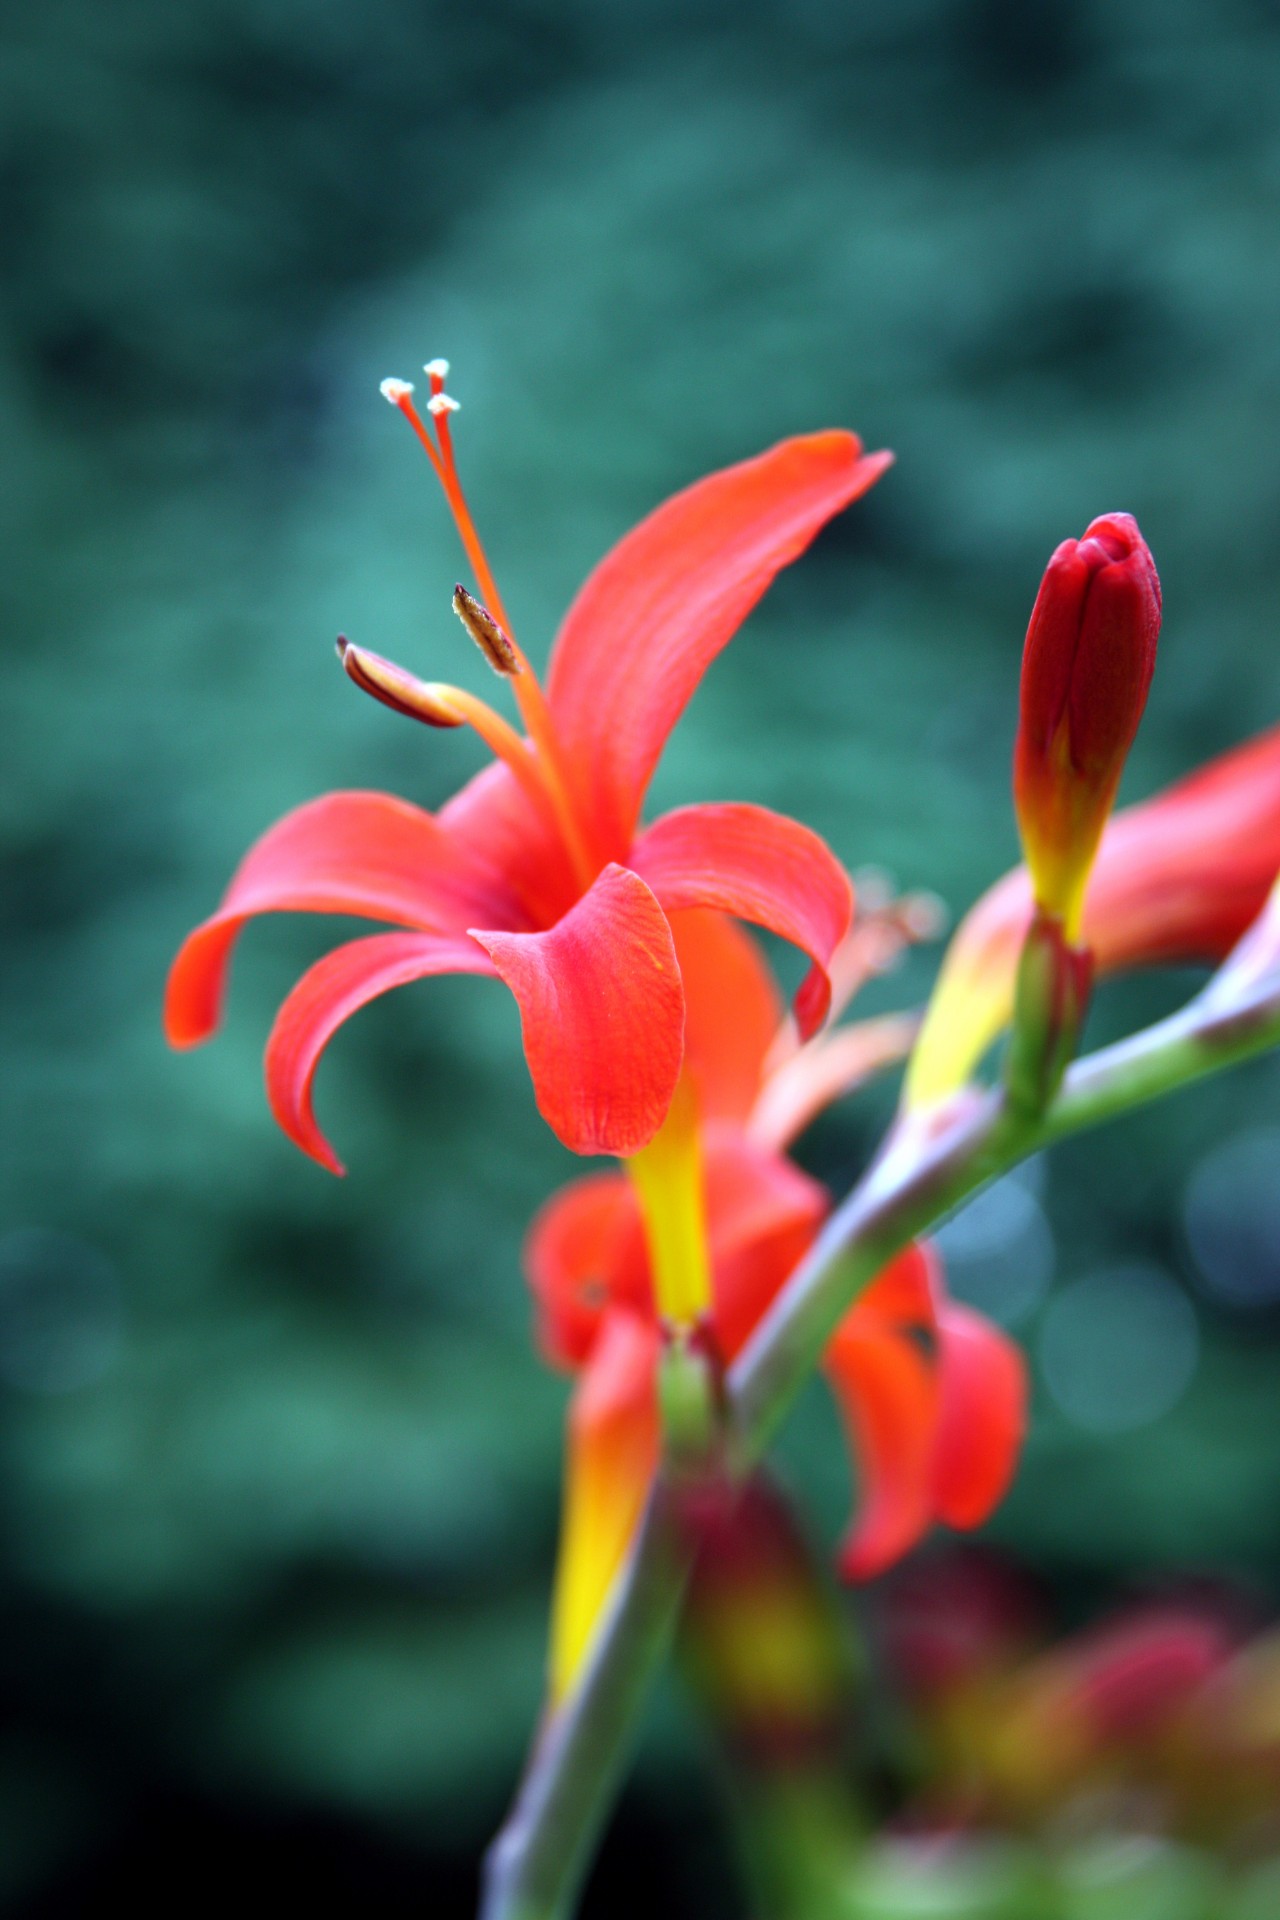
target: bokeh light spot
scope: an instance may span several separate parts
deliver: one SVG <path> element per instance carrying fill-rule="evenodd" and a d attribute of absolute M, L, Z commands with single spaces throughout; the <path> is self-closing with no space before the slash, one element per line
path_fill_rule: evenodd
<path fill-rule="evenodd" d="M 1185 1231 L 1195 1267 L 1208 1292 L 1237 1307 L 1268 1306 L 1280 1301 L 1280 1129 L 1263 1129 L 1238 1135 L 1216 1147 L 1199 1162 L 1189 1182 L 1185 1203 Z"/>
<path fill-rule="evenodd" d="M 1054 1237 L 1036 1193 L 1040 1173 L 1034 1161 L 1030 1170 L 1007 1175 L 978 1196 L 934 1236 L 945 1263 L 950 1293 L 1003 1326 L 1011 1327 L 1025 1320 L 1043 1300 L 1053 1276 Z"/>
<path fill-rule="evenodd" d="M 1098 1433 L 1119 1433 L 1147 1426 L 1174 1408 L 1194 1376 L 1200 1348 L 1198 1322 L 1190 1300 L 1164 1272 L 1150 1265 L 1131 1265 L 1097 1271 L 1070 1284 L 1055 1296 L 1047 1309 L 1041 1329 L 1040 1358 L 1044 1379 L 1059 1408 L 1078 1426 Z"/>

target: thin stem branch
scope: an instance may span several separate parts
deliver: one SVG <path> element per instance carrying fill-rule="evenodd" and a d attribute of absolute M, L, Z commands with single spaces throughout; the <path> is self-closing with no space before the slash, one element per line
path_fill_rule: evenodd
<path fill-rule="evenodd" d="M 668 1482 L 658 1477 L 629 1559 L 620 1575 L 587 1664 L 570 1697 L 542 1726 L 511 1814 L 486 1855 L 480 1920 L 562 1920 L 571 1910 L 604 1819 L 617 1791 L 631 1736 L 652 1679 L 670 1643 L 686 1570 Z"/>

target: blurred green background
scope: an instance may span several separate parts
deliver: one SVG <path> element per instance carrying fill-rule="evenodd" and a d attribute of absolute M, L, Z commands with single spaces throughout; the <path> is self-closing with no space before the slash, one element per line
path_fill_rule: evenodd
<path fill-rule="evenodd" d="M 481 681 L 447 604 L 460 559 L 427 468 L 376 382 L 450 355 L 461 464 L 506 597 L 536 659 L 585 570 L 643 511 L 698 474 L 798 429 L 848 423 L 900 463 L 775 591 L 713 673 L 664 760 L 653 803 L 735 796 L 800 814 L 844 855 L 964 905 L 1015 856 L 1007 775 L 1024 620 L 1051 547 L 1107 508 L 1137 513 L 1165 581 L 1163 659 L 1124 793 L 1135 798 L 1280 715 L 1274 612 L 1280 578 L 1280 9 L 1273 0 L 688 0 L 303 3 L 299 0 L 53 0 L 5 11 L 0 139 L 4 436 L 3 1153 L 0 1157 L 1 1892 L 13 1912 L 92 1913 L 112 1891 L 167 1911 L 175 1857 L 213 1893 L 277 1888 L 322 1910 L 468 1910 L 475 1858 L 513 1787 L 539 1694 L 564 1388 L 534 1360 L 517 1257 L 532 1209 L 573 1167 L 534 1113 L 509 999 L 479 981 L 402 990 L 343 1032 L 321 1074 L 318 1108 L 352 1174 L 333 1182 L 275 1132 L 261 1090 L 260 1049 L 278 998 L 338 928 L 279 919 L 246 937 L 223 1036 L 194 1058 L 165 1052 L 157 1012 L 167 961 L 253 836 L 285 809 L 332 786 L 378 786 L 435 805 L 477 764 L 466 737 L 424 734 L 355 693 L 332 657 L 339 629 L 427 674 Z M 950 1230 L 954 1283 L 1024 1335 L 1037 1369 L 1035 1426 L 1015 1493 L 989 1531 L 1047 1581 L 1066 1620 L 1143 1582 L 1207 1571 L 1280 1599 L 1280 1066 L 1268 1062 L 1064 1152 Z M 597 1884 L 595 1910 L 735 1911 L 710 1791 L 674 1691 L 662 1701 Z M 816 1390 L 783 1448 L 824 1540 L 834 1540 L 849 1500 L 846 1460 Z M 846 1185 L 873 1142 L 887 1091 L 823 1122 L 806 1158 Z M 1186 979 L 1108 990 L 1099 1033 L 1171 1005 Z M 933 956 L 876 990 L 880 1006 L 922 997 Z"/>

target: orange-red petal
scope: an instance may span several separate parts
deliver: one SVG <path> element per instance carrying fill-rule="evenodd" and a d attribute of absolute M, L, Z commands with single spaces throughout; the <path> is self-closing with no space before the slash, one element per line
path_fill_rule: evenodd
<path fill-rule="evenodd" d="M 510 921 L 510 925 L 547 926 L 569 908 L 580 891 L 565 847 L 507 765 L 495 761 L 481 770 L 442 806 L 437 817 L 441 827 L 457 845 L 480 856 L 501 877 L 513 896 L 525 904 L 525 922 Z M 489 919 L 502 920 L 506 916 L 488 915 Z"/>
<path fill-rule="evenodd" d="M 549 697 L 558 728 L 578 771 L 581 799 L 605 854 L 624 858 L 649 779 L 666 739 L 711 661 L 726 644 L 782 568 L 802 552 L 826 521 L 868 489 L 891 461 L 888 454 L 865 455 L 854 434 L 831 430 L 788 440 L 762 454 L 697 482 L 651 513 L 604 558 L 579 592 L 557 639 L 550 670 Z"/>
<path fill-rule="evenodd" d="M 540 934 L 471 929 L 520 1005 L 524 1045 L 540 1112 L 566 1146 L 579 1153 L 633 1154 L 650 1141 L 666 1117 L 679 1075 L 683 1051 L 684 999 L 670 926 L 652 891 L 636 874 L 612 865 L 556 925 Z"/>
<path fill-rule="evenodd" d="M 727 916 L 698 908 L 668 914 L 681 970 L 686 1005 L 685 1060 L 697 1092 L 699 1114 L 704 1123 L 719 1120 L 746 1122 L 756 1102 L 765 1061 L 782 1021 L 782 1002 L 775 981 L 755 940 Z"/>
<path fill-rule="evenodd" d="M 272 1110 L 280 1127 L 301 1149 L 337 1175 L 345 1170 L 316 1122 L 312 1106 L 312 1086 L 320 1056 L 335 1031 L 360 1008 L 387 991 L 420 978 L 447 973 L 492 974 L 494 970 L 486 955 L 469 938 L 415 933 L 387 933 L 350 942 L 332 951 L 303 975 L 280 1008 L 267 1045 L 265 1060 L 266 1085 Z"/>
<path fill-rule="evenodd" d="M 854 894 L 846 872 L 823 840 L 809 829 L 787 817 L 753 805 L 729 803 L 686 807 L 665 815 L 636 839 L 628 864 L 648 882 L 664 908 L 710 907 L 765 927 L 800 947 L 814 963 L 795 1000 L 796 1021 L 804 1038 L 816 1030 L 830 1006 L 831 986 L 825 967 L 851 924 Z"/>
<path fill-rule="evenodd" d="M 755 1147 L 736 1129 L 712 1126 L 704 1137 L 704 1169 L 707 1217 L 712 1258 L 715 1329 L 725 1359 L 732 1360 L 747 1341 L 809 1245 L 830 1204 L 826 1190 L 783 1156 Z"/>
<path fill-rule="evenodd" d="M 553 1701 L 563 1701 L 576 1680 L 617 1573 L 622 1566 L 642 1512 L 660 1451 L 656 1384 L 659 1337 L 655 1326 L 626 1311 L 609 1314 L 574 1396 L 569 1415 L 563 1519 L 553 1605 L 550 1674 Z"/>
<path fill-rule="evenodd" d="M 640 1215 L 633 1184 L 621 1173 L 590 1174 L 563 1187 L 537 1212 L 525 1241 L 522 1263 L 537 1305 L 540 1342 L 549 1359 L 557 1364 L 576 1368 L 586 1360 L 609 1308 L 624 1303 L 651 1313 L 651 1290 Z"/>
<path fill-rule="evenodd" d="M 830 1341 L 822 1364 L 837 1401 L 856 1462 L 860 1498 L 855 1518 L 840 1550 L 840 1571 L 856 1581 L 876 1576 L 909 1551 L 921 1539 L 931 1520 L 933 1441 L 939 1396 L 932 1363 L 909 1338 L 880 1325 L 855 1308 Z"/>
<path fill-rule="evenodd" d="M 938 1309 L 939 1411 L 934 1447 L 933 1504 L 937 1517 L 957 1529 L 970 1529 L 983 1523 L 1006 1493 L 1015 1471 L 1026 1427 L 1027 1387 L 1026 1366 L 1019 1346 L 972 1308 L 948 1301 Z"/>
<path fill-rule="evenodd" d="M 473 920 L 509 918 L 514 926 L 527 924 L 527 916 L 500 876 L 421 808 L 381 793 L 355 791 L 330 793 L 285 815 L 251 848 L 235 874 L 217 912 L 187 937 L 171 968 L 165 1003 L 165 1030 L 172 1046 L 189 1047 L 209 1037 L 217 1024 L 233 942 L 246 919 L 263 912 L 298 911 L 354 915 L 437 933 L 458 934 Z"/>

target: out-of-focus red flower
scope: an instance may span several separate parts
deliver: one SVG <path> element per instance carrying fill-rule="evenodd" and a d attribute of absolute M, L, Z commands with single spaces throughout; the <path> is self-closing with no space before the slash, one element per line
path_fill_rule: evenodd
<path fill-rule="evenodd" d="M 442 363 L 431 364 L 430 431 L 400 381 L 383 389 L 411 421 L 441 480 L 488 607 L 461 596 L 466 626 L 510 683 L 525 724 L 524 736 L 472 694 L 423 682 L 354 647 L 343 652 L 351 676 L 388 703 L 436 725 L 472 724 L 499 758 L 435 815 L 382 793 L 335 792 L 284 817 L 248 853 L 216 913 L 187 938 L 171 970 L 165 1013 L 169 1041 L 182 1048 L 206 1040 L 216 1027 L 232 945 L 247 917 L 282 910 L 356 914 L 401 928 L 339 946 L 305 974 L 283 1004 L 266 1047 L 266 1080 L 274 1116 L 297 1145 L 336 1173 L 342 1168 L 312 1114 L 312 1081 L 322 1050 L 338 1027 L 368 1001 L 398 985 L 444 971 L 498 976 L 516 996 L 539 1111 L 575 1152 L 635 1154 L 663 1125 L 681 1072 L 686 1001 L 669 915 L 704 905 L 753 921 L 796 943 L 813 961 L 795 1006 L 804 1033 L 821 1023 L 830 996 L 825 966 L 849 924 L 851 893 L 844 871 L 818 836 L 795 822 L 751 804 L 689 806 L 642 827 L 642 800 L 664 743 L 704 673 L 782 568 L 802 552 L 826 521 L 873 485 L 892 456 L 864 453 L 855 435 L 832 430 L 794 439 L 693 485 L 643 520 L 595 569 L 570 609 L 553 650 L 545 694 L 514 640 L 456 478 Z"/>
<path fill-rule="evenodd" d="M 1064 541 L 1050 559 L 1033 609 L 1023 655 L 1019 723 L 1014 756 L 1014 800 L 1024 851 L 1038 905 L 1063 923 L 1069 941 L 1077 937 L 1086 881 L 1145 703 L 1154 668 L 1161 610 L 1160 586 L 1152 557 L 1132 516 L 1118 513 L 1095 518 L 1081 539 Z"/>
<path fill-rule="evenodd" d="M 1025 1365 L 1013 1342 L 971 1310 L 947 1299 L 937 1255 L 918 1244 L 897 1257 L 850 1312 L 827 1348 L 824 1365 L 856 1457 L 860 1509 L 841 1551 L 841 1567 L 851 1578 L 870 1578 L 909 1550 L 936 1519 L 964 1529 L 979 1525 L 1005 1492 L 1017 1458 L 1025 1417 Z M 538 1214 L 525 1249 L 544 1351 L 580 1375 L 570 1415 L 568 1487 L 553 1636 L 553 1690 L 561 1693 L 573 1678 L 644 1501 L 660 1447 L 655 1375 L 661 1343 L 646 1241 L 634 1185 L 621 1175 L 599 1174 L 564 1187 Z M 800 1084 L 809 1073 L 828 1099 L 843 1087 L 825 1054 L 845 1037 L 838 1033 L 774 1053 L 780 1008 L 773 983 L 749 937 L 718 915 L 691 912 L 672 919 L 688 1003 L 687 1054 L 700 1108 L 704 1211 L 711 1258 L 712 1310 L 705 1331 L 726 1363 L 740 1353 L 826 1216 L 829 1195 L 785 1155 L 784 1107 L 800 1126 L 815 1110 Z M 789 1082 L 787 1102 L 769 1101 L 770 1083 L 780 1074 Z M 629 1477 L 605 1473 L 599 1461 L 629 1462 Z"/>
<path fill-rule="evenodd" d="M 1116 814 L 1105 829 L 1085 898 L 1081 937 L 1100 974 L 1159 964 L 1220 962 L 1257 918 L 1280 869 L 1280 726 L 1217 758 L 1151 799 Z M 947 952 L 907 1075 L 907 1100 L 916 1107 L 945 1096 L 961 1085 L 1010 1018 L 1018 958 L 1034 908 L 1032 886 L 1025 867 L 1009 873 L 980 899 L 960 925 Z"/>

